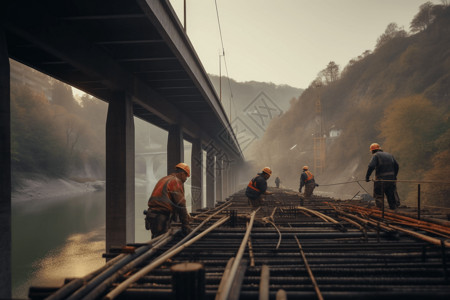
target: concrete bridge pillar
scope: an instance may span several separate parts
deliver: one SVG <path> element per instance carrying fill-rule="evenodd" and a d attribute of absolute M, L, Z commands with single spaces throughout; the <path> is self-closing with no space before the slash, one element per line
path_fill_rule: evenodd
<path fill-rule="evenodd" d="M 230 194 L 229 189 L 229 162 L 225 160 L 223 162 L 223 185 L 222 187 L 224 201 Z"/>
<path fill-rule="evenodd" d="M 223 184 L 223 162 L 222 158 L 216 157 L 216 201 L 222 201 L 223 199 L 223 188 L 222 190 Z"/>
<path fill-rule="evenodd" d="M 215 195 L 215 159 L 214 152 L 215 151 L 211 150 L 207 152 L 206 167 L 206 205 L 209 209 L 214 207 L 216 202 Z"/>
<path fill-rule="evenodd" d="M 10 109 L 10 72 L 9 57 L 7 49 L 7 45 L 3 27 L 0 24 L 0 171 L 0 249 L 0 299 L 9 299 L 12 297 L 11 278 L 11 240 L 12 242 L 11 232 L 11 146 L 10 142 L 11 138 L 11 129 L 10 122 L 11 118 Z"/>
<path fill-rule="evenodd" d="M 177 164 L 184 161 L 184 156 L 183 135 L 182 130 L 180 125 L 171 125 L 168 132 L 167 153 L 167 174 L 173 173 Z"/>
<path fill-rule="evenodd" d="M 114 98 L 109 101 L 106 126 L 106 252 L 112 246 L 120 246 L 134 242 L 135 235 L 135 140 L 132 98 L 123 93 L 117 93 Z"/>
<path fill-rule="evenodd" d="M 198 209 L 202 208 L 202 194 L 203 180 L 202 171 L 203 159 L 202 144 L 200 139 L 195 139 L 192 144 L 191 161 L 192 166 L 191 167 L 191 181 L 192 203 L 192 211 L 194 212 Z"/>

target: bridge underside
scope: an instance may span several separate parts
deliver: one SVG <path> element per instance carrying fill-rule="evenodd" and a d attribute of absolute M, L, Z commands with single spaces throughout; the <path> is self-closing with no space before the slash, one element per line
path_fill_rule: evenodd
<path fill-rule="evenodd" d="M 106 128 L 107 200 L 107 247 L 125 244 L 134 241 L 134 133 L 133 115 L 170 132 L 167 153 L 168 170 L 183 159 L 182 150 L 183 140 L 193 143 L 193 162 L 202 162 L 200 154 L 204 149 L 212 159 L 210 166 L 193 165 L 192 184 L 197 196 L 202 191 L 201 168 L 207 168 L 207 193 L 214 195 L 213 206 L 216 192 L 214 177 L 221 178 L 223 170 L 215 167 L 216 161 L 220 167 L 226 165 L 226 172 L 236 172 L 231 165 L 239 166 L 243 158 L 237 139 L 212 84 L 168 0 L 163 1 L 127 0 L 70 0 L 66 1 L 52 0 L 23 0 L 2 2 L 0 29 L 0 67 L 1 106 L 0 135 L 1 149 L 0 166 L 2 175 L 0 195 L 1 238 L 0 281 L 5 282 L 0 289 L 0 297 L 10 298 L 11 222 L 11 161 L 10 142 L 11 138 L 9 92 L 9 57 L 73 86 L 109 104 Z M 220 182 L 218 191 L 223 190 Z"/>

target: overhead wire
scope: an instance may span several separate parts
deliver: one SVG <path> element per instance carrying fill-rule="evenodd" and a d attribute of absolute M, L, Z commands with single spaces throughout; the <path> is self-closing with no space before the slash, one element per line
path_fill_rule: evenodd
<path fill-rule="evenodd" d="M 225 68 L 227 75 L 227 79 L 230 91 L 230 123 L 231 121 L 231 105 L 233 102 L 233 94 L 231 86 L 230 77 L 228 71 L 227 63 L 225 53 L 223 39 L 220 22 L 219 13 L 218 9 L 217 0 L 215 0 L 215 5 L 217 18 L 219 31 L 222 49 L 222 55 L 224 60 Z"/>

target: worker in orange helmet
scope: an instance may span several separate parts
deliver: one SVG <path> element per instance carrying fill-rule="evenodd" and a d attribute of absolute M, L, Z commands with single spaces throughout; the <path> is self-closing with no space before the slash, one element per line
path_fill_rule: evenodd
<path fill-rule="evenodd" d="M 300 197 L 302 206 L 304 203 L 304 199 L 305 199 L 309 200 L 311 197 L 316 186 L 318 186 L 315 182 L 314 175 L 309 171 L 309 167 L 307 166 L 303 166 L 302 171 L 303 171 L 300 177 L 300 184 L 299 191 L 301 194 L 303 186 L 305 186 L 305 190 L 304 195 Z"/>
<path fill-rule="evenodd" d="M 177 216 L 179 217 L 182 227 L 183 234 L 188 234 L 191 230 L 189 223 L 190 223 L 190 216 L 186 208 L 186 201 L 184 193 L 184 183 L 190 175 L 190 169 L 188 165 L 184 163 L 180 163 L 175 166 L 175 171 L 159 180 L 156 185 L 148 201 L 148 210 L 146 214 L 146 228 L 151 230 L 152 239 L 167 232 L 171 226 L 172 220 L 176 220 Z"/>
<path fill-rule="evenodd" d="M 257 176 L 251 179 L 246 189 L 245 193 L 248 198 L 252 208 L 257 208 L 261 206 L 263 202 L 262 195 L 270 195 L 274 194 L 268 191 L 267 190 L 267 181 L 270 177 L 273 171 L 269 167 L 265 167 L 260 173 L 257 173 Z"/>
<path fill-rule="evenodd" d="M 389 206 L 393 210 L 400 206 L 400 200 L 396 188 L 396 182 L 391 180 L 396 180 L 399 169 L 399 166 L 393 155 L 383 151 L 378 143 L 371 144 L 369 149 L 372 154 L 372 158 L 368 166 L 368 169 L 366 175 L 366 182 L 370 181 L 370 176 L 375 169 L 375 173 L 374 192 L 373 192 L 377 207 L 381 208 L 384 203 L 384 194 L 386 194 Z M 381 181 L 383 180 L 389 180 L 387 181 Z"/>

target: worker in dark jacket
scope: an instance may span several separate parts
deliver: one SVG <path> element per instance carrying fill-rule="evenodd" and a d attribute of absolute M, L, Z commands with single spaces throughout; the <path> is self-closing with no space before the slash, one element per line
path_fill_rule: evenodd
<path fill-rule="evenodd" d="M 279 177 L 276 177 L 275 182 L 277 188 L 279 188 L 281 181 Z"/>
<path fill-rule="evenodd" d="M 393 155 L 383 151 L 378 143 L 374 143 L 369 147 L 372 154 L 372 158 L 368 166 L 368 169 L 366 175 L 366 182 L 369 182 L 371 174 L 375 169 L 374 196 L 377 207 L 382 208 L 384 201 L 384 194 L 386 194 L 389 206 L 393 210 L 397 208 L 400 204 L 400 200 L 396 188 L 396 182 L 399 166 Z"/>
<path fill-rule="evenodd" d="M 303 171 L 300 177 L 300 184 L 299 191 L 301 194 L 303 186 L 305 186 L 305 191 L 303 197 L 301 197 L 301 205 L 305 204 L 304 203 L 304 199 L 305 199 L 309 200 L 311 197 L 316 186 L 314 175 L 309 171 L 309 167 L 307 166 L 303 166 L 302 171 Z"/>
<path fill-rule="evenodd" d="M 245 193 L 248 198 L 252 208 L 257 208 L 261 206 L 263 202 L 262 195 L 272 195 L 273 193 L 267 191 L 267 181 L 270 177 L 272 173 L 271 169 L 269 167 L 265 167 L 262 172 L 257 174 L 257 176 L 251 179 L 246 189 L 246 193 Z"/>
<path fill-rule="evenodd" d="M 152 239 L 167 232 L 171 226 L 171 221 L 175 219 L 178 216 L 182 225 L 182 232 L 187 235 L 191 230 L 189 223 L 190 223 L 190 216 L 186 208 L 186 200 L 184 194 L 184 183 L 190 175 L 190 169 L 188 165 L 184 163 L 180 163 L 176 165 L 175 172 L 168 175 L 159 180 L 154 189 L 148 201 L 148 210 L 146 214 L 146 229 L 151 229 Z"/>

